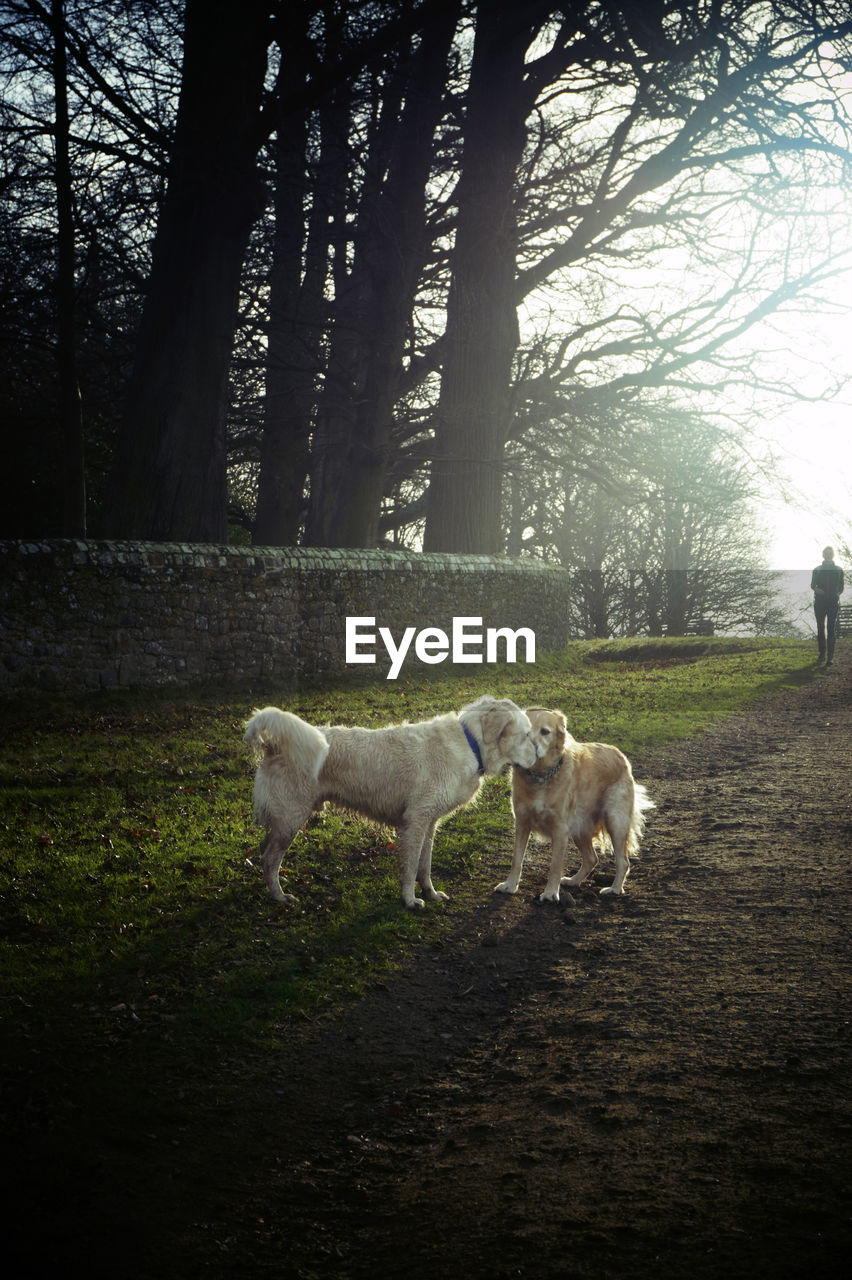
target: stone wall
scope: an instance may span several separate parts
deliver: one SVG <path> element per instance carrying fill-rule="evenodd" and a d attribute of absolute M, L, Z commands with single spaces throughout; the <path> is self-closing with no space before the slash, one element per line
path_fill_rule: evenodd
<path fill-rule="evenodd" d="M 44 542 L 0 542 L 0 693 L 10 694 L 31 689 L 78 691 L 133 685 L 177 685 L 200 681 L 279 680 L 283 682 L 352 672 L 385 675 L 391 662 L 380 644 L 375 667 L 345 665 L 345 617 L 372 616 L 398 639 L 406 627 L 451 629 L 454 616 L 481 616 L 484 628 L 532 628 L 538 652 L 560 648 L 567 642 L 566 613 L 569 575 L 560 569 L 496 557 L 294 548 L 275 549 L 198 545 L 53 540 Z M 418 665 L 413 646 L 402 670 L 403 676 Z"/>

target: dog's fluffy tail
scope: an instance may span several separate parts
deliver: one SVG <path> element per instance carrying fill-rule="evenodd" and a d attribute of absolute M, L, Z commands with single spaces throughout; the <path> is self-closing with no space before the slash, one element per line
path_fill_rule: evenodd
<path fill-rule="evenodd" d="M 263 753 L 264 758 L 283 755 L 296 770 L 318 777 L 329 751 L 329 743 L 322 731 L 294 715 L 274 707 L 267 707 L 256 712 L 247 723 L 244 739 L 251 747 Z"/>
<path fill-rule="evenodd" d="M 645 787 L 639 783 L 634 783 L 634 799 L 628 843 L 628 853 L 638 854 L 640 842 L 645 830 L 645 811 L 656 807 L 655 803 L 651 800 Z"/>

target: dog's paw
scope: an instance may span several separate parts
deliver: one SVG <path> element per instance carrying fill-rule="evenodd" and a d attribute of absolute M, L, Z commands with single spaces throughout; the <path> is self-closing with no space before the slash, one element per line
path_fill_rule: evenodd
<path fill-rule="evenodd" d="M 518 885 L 506 880 L 496 885 L 493 891 L 511 895 L 517 893 Z"/>
<path fill-rule="evenodd" d="M 449 901 L 449 895 L 442 891 L 432 889 L 427 895 L 430 901 L 439 902 Z"/>
<path fill-rule="evenodd" d="M 605 887 L 600 890 L 601 895 L 623 896 L 624 892 L 623 888 L 616 889 L 613 885 L 608 887 Z"/>
<path fill-rule="evenodd" d="M 560 900 L 559 890 L 553 890 L 549 891 L 545 890 L 540 896 L 539 900 L 542 902 L 552 902 L 558 904 Z"/>
<path fill-rule="evenodd" d="M 273 894 L 274 901 L 280 904 L 285 905 L 297 904 L 299 900 L 296 896 L 288 893 L 281 892 L 278 894 Z"/>
<path fill-rule="evenodd" d="M 416 911 L 425 908 L 425 901 L 421 898 L 415 897 L 408 901 L 404 901 L 404 904 L 407 909 Z"/>

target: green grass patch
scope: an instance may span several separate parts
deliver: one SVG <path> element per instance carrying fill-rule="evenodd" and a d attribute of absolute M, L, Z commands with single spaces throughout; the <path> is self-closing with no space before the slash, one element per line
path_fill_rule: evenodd
<path fill-rule="evenodd" d="M 436 837 L 435 882 L 451 894 L 451 903 L 414 914 L 401 909 L 392 832 L 331 808 L 315 816 L 294 843 L 285 863 L 286 887 L 300 898 L 296 907 L 279 907 L 268 898 L 259 869 L 258 833 L 251 817 L 252 762 L 242 743 L 242 725 L 254 707 L 272 701 L 314 722 L 380 724 L 428 718 L 489 693 L 513 697 L 519 704 L 561 707 L 576 738 L 612 741 L 628 752 L 699 732 L 764 693 L 813 678 L 811 647 L 798 642 L 698 640 L 575 644 L 530 666 L 447 667 L 389 682 L 354 681 L 281 690 L 253 688 L 131 692 L 0 705 L 0 940 L 2 1008 L 6 1014 L 47 1006 L 85 1012 L 85 1026 L 116 1037 L 144 1026 L 168 1041 L 183 1035 L 253 1036 L 261 1043 L 297 1018 L 311 1018 L 362 992 L 369 982 L 403 960 L 416 945 L 439 946 L 448 929 L 504 875 L 511 836 L 507 782 L 487 781 L 478 804 L 449 818 Z"/>

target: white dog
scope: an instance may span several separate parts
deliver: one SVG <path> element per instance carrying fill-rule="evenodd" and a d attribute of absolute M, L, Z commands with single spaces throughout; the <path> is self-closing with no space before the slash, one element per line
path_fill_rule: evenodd
<path fill-rule="evenodd" d="M 577 743 L 567 731 L 566 717 L 559 711 L 532 707 L 527 711 L 541 754 L 536 766 L 531 769 L 520 767 L 513 770 L 512 805 L 515 817 L 515 849 L 509 877 L 496 886 L 496 891 L 514 895 L 520 882 L 526 848 L 531 833 L 552 839 L 552 857 L 548 880 L 540 900 L 559 902 L 560 885 L 575 887 L 583 883 L 598 863 L 594 840 L 613 847 L 616 869 L 613 885 L 601 889 L 601 894 L 621 894 L 630 868 L 629 853 L 637 853 L 644 828 L 644 810 L 655 807 L 644 787 L 634 782 L 629 761 L 617 748 L 601 743 Z M 583 858 L 579 870 L 569 878 L 562 878 L 566 850 L 572 840 Z"/>
<path fill-rule="evenodd" d="M 408 908 L 423 907 L 423 900 L 415 896 L 415 881 L 430 900 L 446 900 L 447 895 L 435 889 L 431 880 L 431 855 L 437 822 L 475 796 L 484 774 L 499 774 L 513 764 L 526 769 L 534 764 L 538 754 L 528 717 L 511 701 L 484 697 L 459 711 L 417 724 L 404 724 L 375 730 L 334 726 L 317 728 L 291 714 L 270 706 L 255 713 L 246 726 L 245 741 L 263 753 L 253 783 L 255 819 L 269 831 L 261 855 L 265 879 L 272 896 L 279 902 L 296 901 L 280 888 L 279 870 L 287 848 L 313 812 L 328 800 L 396 828 L 403 901 Z"/>

